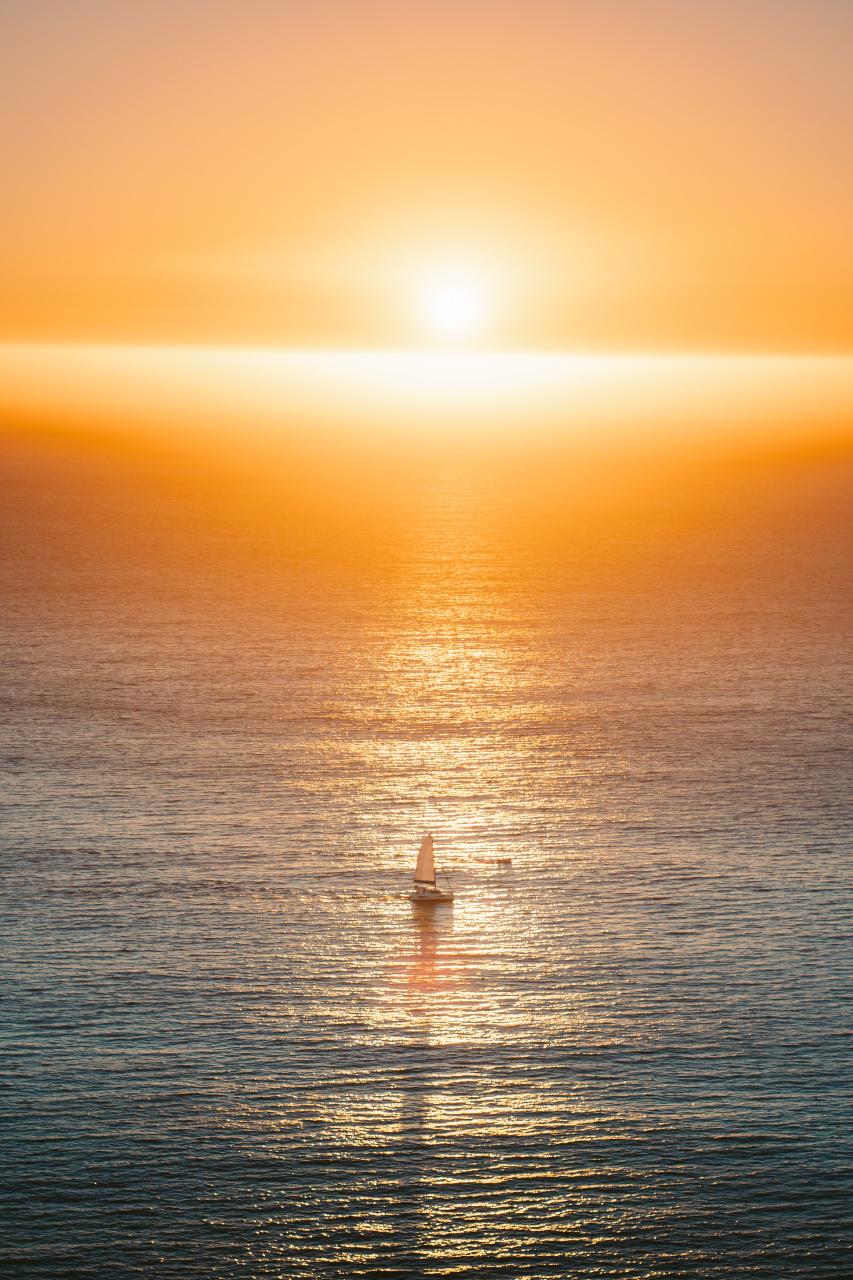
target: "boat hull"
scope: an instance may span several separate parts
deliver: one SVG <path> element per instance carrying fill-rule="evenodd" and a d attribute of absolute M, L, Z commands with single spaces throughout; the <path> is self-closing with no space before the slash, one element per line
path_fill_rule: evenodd
<path fill-rule="evenodd" d="M 439 890 L 431 891 L 416 891 L 409 894 L 410 900 L 413 904 L 425 906 L 452 902 L 454 896 L 452 892 L 444 892 Z"/>

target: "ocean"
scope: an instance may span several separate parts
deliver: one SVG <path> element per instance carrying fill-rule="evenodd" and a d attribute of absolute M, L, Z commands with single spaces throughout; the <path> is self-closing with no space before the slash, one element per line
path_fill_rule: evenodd
<path fill-rule="evenodd" d="M 850 464 L 810 460 L 752 467 L 698 497 L 631 508 L 616 522 L 556 504 L 538 521 L 522 519 L 462 461 L 412 475 L 396 516 L 365 539 L 345 519 L 298 529 L 276 502 L 244 499 L 238 478 L 190 481 L 169 462 L 50 442 L 4 449 L 0 641 L 2 741 L 0 1100 L 0 1263 L 3 1276 L 54 1279 L 396 1277 L 826 1280 L 853 1276 L 851 1085 L 853 647 Z M 457 893 L 453 906 L 415 909 L 407 899 L 418 843 L 428 830 Z"/>

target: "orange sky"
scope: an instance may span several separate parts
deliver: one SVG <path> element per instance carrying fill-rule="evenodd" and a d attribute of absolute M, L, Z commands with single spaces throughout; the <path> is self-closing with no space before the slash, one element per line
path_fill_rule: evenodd
<path fill-rule="evenodd" d="M 490 281 L 495 303 L 487 342 L 513 347 L 845 351 L 853 347 L 853 199 L 853 5 L 844 0 L 404 0 L 305 0 L 301 3 L 137 0 L 5 0 L 0 13 L 0 161 L 6 179 L 0 209 L 0 340 L 268 343 L 320 346 L 407 345 L 420 340 L 411 305 L 412 279 L 442 257 L 473 262 Z"/>
<path fill-rule="evenodd" d="M 152 468 L 163 481 L 146 490 L 153 530 L 174 470 L 192 518 L 166 532 L 175 554 L 193 519 L 212 529 L 210 547 L 264 544 L 346 563 L 352 549 L 382 564 L 385 525 L 406 540 L 410 510 L 441 509 L 456 484 L 478 492 L 508 541 L 541 532 L 543 563 L 596 527 L 602 545 L 630 544 L 657 524 L 674 545 L 710 509 L 722 530 L 730 488 L 749 498 L 756 474 L 786 476 L 793 529 L 810 502 L 812 472 L 846 485 L 853 443 L 853 0 L 61 0 L 1 0 L 0 22 L 0 469 L 25 546 L 38 548 L 43 522 L 28 511 L 66 511 L 70 565 L 77 536 L 91 539 L 93 561 L 138 518 L 137 476 Z M 477 323 L 464 332 L 435 323 L 435 281 L 471 278 Z M 110 529 L 84 506 L 104 463 L 116 496 Z M 61 492 L 78 475 L 80 504 L 62 507 Z M 448 558 L 466 555 L 452 524 L 445 535 Z M 220 550 L 208 555 L 211 581 L 221 575 Z"/>

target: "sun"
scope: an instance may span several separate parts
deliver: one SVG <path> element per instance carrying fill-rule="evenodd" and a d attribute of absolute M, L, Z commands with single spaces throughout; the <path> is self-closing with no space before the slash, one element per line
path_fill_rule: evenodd
<path fill-rule="evenodd" d="M 486 291 L 483 284 L 472 272 L 448 270 L 434 274 L 423 283 L 419 295 L 419 313 L 423 324 L 434 338 L 446 342 L 464 342 L 480 336 L 486 325 L 488 309 Z"/>

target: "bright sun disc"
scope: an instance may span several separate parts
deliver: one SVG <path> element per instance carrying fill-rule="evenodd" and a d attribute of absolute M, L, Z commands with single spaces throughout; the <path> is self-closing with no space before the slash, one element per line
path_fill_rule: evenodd
<path fill-rule="evenodd" d="M 432 333 L 438 338 L 458 341 L 473 337 L 482 330 L 486 317 L 485 299 L 482 288 L 475 279 L 459 274 L 447 275 L 433 278 L 422 291 L 421 310 L 423 321 Z"/>

